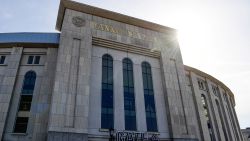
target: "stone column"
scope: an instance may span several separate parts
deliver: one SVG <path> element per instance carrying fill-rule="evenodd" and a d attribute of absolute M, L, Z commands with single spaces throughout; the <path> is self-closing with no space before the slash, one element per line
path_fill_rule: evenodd
<path fill-rule="evenodd" d="M 125 118 L 124 105 L 123 80 L 123 71 L 122 60 L 114 60 L 113 65 L 114 70 L 113 68 L 114 87 L 114 91 L 113 95 L 114 99 L 114 129 L 122 131 L 123 130 L 125 130 Z"/>
<path fill-rule="evenodd" d="M 133 63 L 134 75 L 136 79 L 134 79 L 135 94 L 136 106 L 137 129 L 137 130 L 141 132 L 145 132 L 147 131 L 146 122 L 145 104 L 144 100 L 143 83 L 142 72 L 141 65 L 139 64 L 134 64 Z"/>
<path fill-rule="evenodd" d="M 34 125 L 32 128 L 33 132 L 34 131 L 32 135 L 33 136 L 32 139 L 38 141 L 42 141 L 46 140 L 47 134 L 48 123 L 50 102 L 51 102 L 51 96 L 53 88 L 54 79 L 56 66 L 55 67 L 57 56 L 57 48 L 48 48 L 47 51 L 46 56 L 46 60 L 45 64 L 43 68 L 43 76 L 41 77 L 41 81 L 40 88 L 33 100 L 35 100 L 35 107 L 38 107 L 39 111 L 43 111 L 41 112 L 34 113 Z"/>
<path fill-rule="evenodd" d="M 222 128 L 223 127 L 219 126 L 218 122 L 219 116 L 218 118 L 219 114 L 218 115 L 217 110 L 215 110 L 217 106 L 216 107 L 214 92 L 213 94 L 212 83 L 209 79 L 206 79 L 206 82 L 208 90 L 208 100 L 210 107 L 211 111 L 210 114 L 212 115 L 210 115 L 213 128 L 215 136 L 217 139 L 218 140 L 225 140 L 223 136 L 222 135 Z"/>
<path fill-rule="evenodd" d="M 238 121 L 235 111 L 234 107 L 232 103 L 231 97 L 228 98 L 228 102 L 229 110 L 231 115 L 234 128 L 237 139 L 238 140 L 240 141 L 243 140 L 240 129 L 238 122 Z"/>
<path fill-rule="evenodd" d="M 192 95 L 188 95 L 188 90 L 187 85 L 185 79 L 185 74 L 179 46 L 176 40 L 170 40 L 172 41 L 166 41 L 168 45 L 161 48 L 161 67 L 163 75 L 163 80 L 165 92 L 165 101 L 168 108 L 167 108 L 170 130 L 170 137 L 177 138 L 197 138 L 194 132 L 198 127 L 195 120 L 195 110 L 193 102 Z M 174 35 L 171 35 L 172 39 Z"/>
<path fill-rule="evenodd" d="M 200 131 L 201 135 L 201 140 L 207 141 L 211 141 L 209 134 L 209 130 L 208 130 L 206 118 L 204 114 L 204 110 L 202 106 L 201 97 L 201 93 L 197 84 L 197 79 L 196 75 L 192 72 L 190 72 L 190 74 L 191 84 L 193 85 L 194 99 L 195 102 L 197 107 L 196 106 L 197 110 L 198 118 L 197 118 L 200 125 L 199 125 L 201 129 Z"/>
<path fill-rule="evenodd" d="M 224 95 L 225 91 L 219 86 L 218 88 L 220 101 L 220 105 L 223 113 L 223 117 L 220 117 L 223 119 L 225 127 L 226 127 L 226 129 L 229 140 L 234 140 L 231 138 L 233 138 L 232 134 L 233 134 L 230 129 L 229 124 L 228 120 L 229 121 L 230 121 L 227 116 L 226 113 L 227 110 L 226 110 L 224 102 L 225 103 Z"/>
<path fill-rule="evenodd" d="M 18 73 L 19 66 L 21 59 L 23 48 L 24 47 L 13 47 L 11 54 L 9 57 L 7 64 L 8 64 L 7 68 L 5 69 L 5 73 L 0 91 L 0 108 L 1 106 L 0 115 L 0 139 L 2 139 L 3 134 L 6 122 L 6 118 L 7 118 L 11 101 L 15 85 L 17 73 Z"/>
<path fill-rule="evenodd" d="M 90 15 L 66 9 L 64 19 L 61 31 L 60 41 L 56 66 L 55 79 L 54 84 L 54 88 L 52 93 L 52 97 L 49 122 L 48 133 L 48 141 L 55 140 L 62 140 L 62 137 L 65 141 L 76 140 L 87 140 L 88 129 L 89 107 L 90 80 L 91 62 L 91 56 L 92 38 L 89 19 L 91 19 Z"/>

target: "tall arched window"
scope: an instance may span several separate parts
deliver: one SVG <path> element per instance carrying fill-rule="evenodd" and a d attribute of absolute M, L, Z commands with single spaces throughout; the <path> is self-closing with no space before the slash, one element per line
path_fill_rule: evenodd
<path fill-rule="evenodd" d="M 146 116 L 147 130 L 150 131 L 157 131 L 157 123 L 156 114 L 155 105 L 154 94 L 152 78 L 151 66 L 150 65 L 148 62 L 143 62 L 142 65 L 142 72 L 143 80 L 144 96 L 145 106 Z"/>
<path fill-rule="evenodd" d="M 125 130 L 136 130 L 136 119 L 135 104 L 134 87 L 133 70 L 133 64 L 131 60 L 127 58 L 126 58 L 124 59 L 123 60 L 123 78 L 124 96 L 124 100 L 125 118 Z"/>
<path fill-rule="evenodd" d="M 110 55 L 106 54 L 107 55 L 103 55 L 102 60 L 102 100 L 101 107 L 102 105 L 101 112 L 101 128 L 107 129 L 114 128 L 114 121 L 113 102 L 113 59 Z"/>
<path fill-rule="evenodd" d="M 23 83 L 20 99 L 18 110 L 18 113 L 16 119 L 14 131 L 16 133 L 26 133 L 29 117 L 29 112 L 30 112 L 33 95 L 34 88 L 35 86 L 36 78 L 36 74 L 34 71 L 30 71 L 26 73 L 24 78 Z M 23 114 L 20 114 L 21 113 Z"/>
<path fill-rule="evenodd" d="M 201 99 L 203 107 L 205 118 L 206 116 L 207 125 L 210 136 L 211 141 L 215 141 L 215 138 L 213 130 L 212 125 L 210 118 L 209 113 L 207 102 L 205 97 L 206 96 L 202 94 L 201 97 Z"/>

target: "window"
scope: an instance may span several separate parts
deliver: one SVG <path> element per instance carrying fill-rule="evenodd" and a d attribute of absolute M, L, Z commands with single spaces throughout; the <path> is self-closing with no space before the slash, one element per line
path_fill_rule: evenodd
<path fill-rule="evenodd" d="M 32 95 L 22 95 L 21 98 L 19 106 L 19 111 L 30 111 L 32 98 Z"/>
<path fill-rule="evenodd" d="M 111 56 L 106 54 L 102 58 L 102 100 L 101 107 L 102 105 L 101 112 L 101 128 L 107 129 L 114 128 L 114 121 L 113 102 L 113 60 Z"/>
<path fill-rule="evenodd" d="M 30 56 L 29 55 L 27 64 L 32 64 L 33 62 L 33 60 L 34 56 Z"/>
<path fill-rule="evenodd" d="M 155 105 L 154 96 L 153 85 L 152 78 L 151 67 L 149 63 L 145 62 L 143 62 L 142 65 L 142 72 L 143 80 L 144 96 L 145 106 L 146 116 L 147 130 L 150 131 L 157 131 L 157 125 L 156 114 Z"/>
<path fill-rule="evenodd" d="M 123 78 L 124 96 L 124 100 L 125 118 L 125 130 L 136 130 L 136 118 L 135 103 L 134 88 L 133 71 L 133 64 L 131 60 L 127 58 L 126 58 L 124 59 L 123 60 Z"/>
<path fill-rule="evenodd" d="M 40 60 L 41 56 L 29 56 L 28 59 L 27 64 L 39 64 L 40 62 Z"/>
<path fill-rule="evenodd" d="M 218 91 L 219 91 L 217 86 L 212 85 L 212 90 L 215 96 L 219 97 L 219 96 L 218 93 L 219 95 Z"/>
<path fill-rule="evenodd" d="M 205 81 L 198 79 L 198 81 L 199 89 L 204 90 L 206 90 Z"/>
<path fill-rule="evenodd" d="M 226 93 L 223 93 L 224 100 L 227 101 L 227 98 Z"/>
<path fill-rule="evenodd" d="M 207 122 L 207 126 L 209 131 L 211 141 L 215 141 L 214 133 L 213 130 L 211 121 L 209 116 L 209 112 L 207 102 L 205 97 L 206 96 L 202 94 L 201 96 L 201 100 L 203 108 L 204 114 L 206 118 Z"/>
<path fill-rule="evenodd" d="M 15 133 L 26 133 L 28 122 L 28 117 L 17 117 L 16 120 L 16 122 L 14 130 Z"/>
<path fill-rule="evenodd" d="M 33 94 L 36 78 L 36 73 L 32 71 L 30 71 L 25 74 L 22 88 L 19 105 L 18 112 L 16 119 L 14 131 L 16 133 L 26 133 L 27 128 L 28 124 L 29 116 L 28 117 L 31 107 L 31 105 Z M 20 112 L 24 114 L 19 114 Z"/>
<path fill-rule="evenodd" d="M 25 94 L 33 94 L 34 86 L 35 86 L 36 76 L 35 72 L 31 71 L 30 71 L 25 74 L 25 78 L 23 83 L 22 92 L 20 93 Z"/>
<path fill-rule="evenodd" d="M 34 64 L 39 64 L 40 60 L 40 56 L 35 56 L 35 59 Z"/>
<path fill-rule="evenodd" d="M 4 64 L 6 57 L 7 56 L 0 56 L 0 64 Z"/>

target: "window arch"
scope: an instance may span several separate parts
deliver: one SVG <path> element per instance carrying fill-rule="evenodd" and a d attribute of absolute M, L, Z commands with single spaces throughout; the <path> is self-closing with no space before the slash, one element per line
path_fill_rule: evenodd
<path fill-rule="evenodd" d="M 133 69 L 133 62 L 128 58 L 126 58 L 122 60 L 123 66 L 123 80 L 124 96 L 124 100 L 125 118 L 125 130 L 136 130 L 136 117 L 135 104 L 134 87 Z"/>
<path fill-rule="evenodd" d="M 29 114 L 31 107 L 31 106 L 33 95 L 36 79 L 36 73 L 33 71 L 28 71 L 25 75 L 24 77 L 23 84 L 21 92 L 20 100 L 18 109 L 18 113 L 16 118 L 14 130 L 15 133 L 26 133 L 27 127 L 28 126 Z M 27 113 L 22 115 L 24 116 L 20 116 L 19 112 L 25 113 Z"/>
<path fill-rule="evenodd" d="M 101 107 L 102 105 L 101 112 L 101 128 L 107 129 L 114 128 L 114 120 L 113 101 L 113 59 L 110 55 L 106 54 L 102 56 L 102 96 Z"/>
<path fill-rule="evenodd" d="M 157 125 L 156 112 L 155 107 L 154 94 L 152 78 L 151 66 L 150 65 L 148 62 L 143 62 L 142 65 L 142 70 L 143 82 L 144 96 L 145 106 L 146 116 L 147 130 L 150 131 L 157 131 Z"/>
<path fill-rule="evenodd" d="M 212 124 L 210 118 L 208 106 L 205 95 L 203 94 L 201 94 L 201 100 L 204 112 L 205 118 L 206 116 L 207 125 L 210 136 L 211 141 L 215 141 L 214 130 L 213 132 Z"/>
<path fill-rule="evenodd" d="M 30 71 L 26 73 L 24 79 L 22 88 L 22 92 L 20 93 L 25 94 L 33 94 L 34 87 L 35 85 L 36 77 L 36 73 L 34 71 Z"/>

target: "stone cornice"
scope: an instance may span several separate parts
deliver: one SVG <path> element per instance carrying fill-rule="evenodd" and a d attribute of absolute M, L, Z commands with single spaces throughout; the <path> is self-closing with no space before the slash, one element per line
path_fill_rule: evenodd
<path fill-rule="evenodd" d="M 198 75 L 206 78 L 210 80 L 223 88 L 226 92 L 233 100 L 233 105 L 235 105 L 235 102 L 234 95 L 230 89 L 222 82 L 214 77 L 210 75 L 195 68 L 188 66 L 185 65 L 184 67 L 186 71 L 193 72 Z"/>
<path fill-rule="evenodd" d="M 66 8 L 67 9 L 69 9 L 85 13 L 113 20 L 128 24 L 148 29 L 155 31 L 164 33 L 169 32 L 175 32 L 176 30 L 172 28 L 164 26 L 154 23 L 140 19 L 139 19 L 125 15 L 107 10 L 99 8 L 84 4 L 69 0 L 61 0 L 60 3 L 57 20 L 56 27 L 57 30 L 61 31 L 62 24 Z"/>

